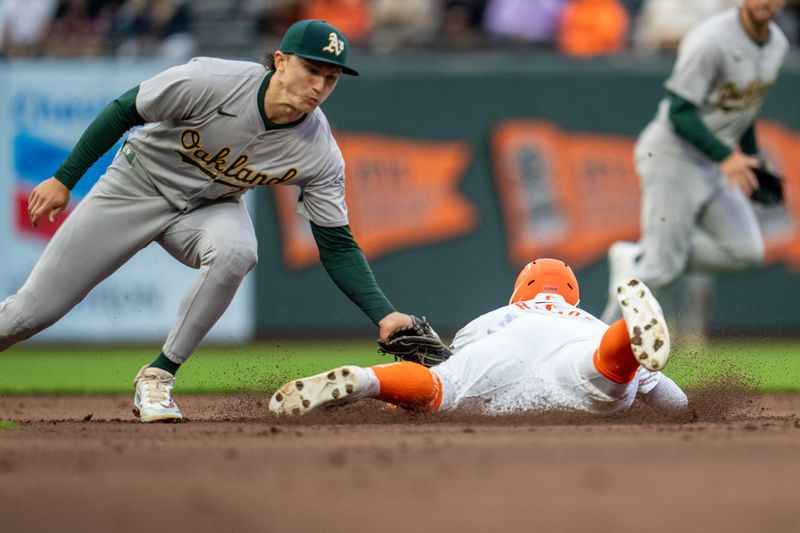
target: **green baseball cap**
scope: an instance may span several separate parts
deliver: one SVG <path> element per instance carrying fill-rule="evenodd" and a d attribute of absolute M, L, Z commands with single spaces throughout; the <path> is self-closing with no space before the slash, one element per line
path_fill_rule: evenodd
<path fill-rule="evenodd" d="M 346 66 L 349 44 L 345 36 L 335 27 L 322 20 L 301 20 L 291 25 L 286 31 L 280 45 L 280 51 L 296 55 L 306 59 L 340 66 L 343 73 L 355 76 L 359 75 L 357 71 L 350 67 Z"/>

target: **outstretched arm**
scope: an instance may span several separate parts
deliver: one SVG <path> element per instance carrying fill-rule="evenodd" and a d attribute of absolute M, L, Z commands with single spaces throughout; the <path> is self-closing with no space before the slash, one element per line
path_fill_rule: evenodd
<path fill-rule="evenodd" d="M 330 276 L 343 293 L 360 308 L 379 328 L 379 338 L 385 340 L 395 331 L 412 326 L 412 320 L 409 315 L 398 312 L 385 296 L 378 286 L 373 273 L 363 253 L 356 243 L 348 226 L 324 227 L 310 222 L 313 234 L 320 253 L 320 259 Z"/>

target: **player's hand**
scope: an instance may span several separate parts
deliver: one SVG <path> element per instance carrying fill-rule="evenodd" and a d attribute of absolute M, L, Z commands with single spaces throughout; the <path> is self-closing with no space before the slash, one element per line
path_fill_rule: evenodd
<path fill-rule="evenodd" d="M 41 183 L 32 190 L 28 200 L 28 212 L 29 218 L 33 227 L 37 226 L 40 219 L 45 214 L 49 213 L 49 219 L 51 223 L 55 222 L 55 218 L 67 207 L 70 197 L 70 192 L 68 188 L 55 178 L 51 177 Z"/>
<path fill-rule="evenodd" d="M 395 311 L 381 319 L 378 324 L 379 330 L 379 339 L 383 341 L 388 340 L 389 336 L 396 331 L 406 328 L 411 328 L 413 325 L 413 318 L 409 315 Z"/>
<path fill-rule="evenodd" d="M 746 155 L 738 151 L 734 151 L 720 163 L 720 169 L 730 186 L 739 189 L 748 197 L 758 188 L 758 181 L 751 168 L 759 167 L 759 162 L 758 158 Z"/>

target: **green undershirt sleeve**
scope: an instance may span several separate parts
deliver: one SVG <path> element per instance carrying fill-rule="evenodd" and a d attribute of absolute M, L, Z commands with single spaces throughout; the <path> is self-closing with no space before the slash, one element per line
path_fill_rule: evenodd
<path fill-rule="evenodd" d="M 135 101 L 140 87 L 136 86 L 111 102 L 103 109 L 85 131 L 65 161 L 54 173 L 54 177 L 71 191 L 88 169 L 120 139 L 124 133 L 134 126 L 143 125 L 145 121 L 136 110 Z"/>
<path fill-rule="evenodd" d="M 733 151 L 717 138 L 702 121 L 697 106 L 675 94 L 669 93 L 670 100 L 669 117 L 677 133 L 701 151 L 712 160 L 719 162 L 723 160 Z"/>
<path fill-rule="evenodd" d="M 388 300 L 378 286 L 373 273 L 363 253 L 357 244 L 348 226 L 332 227 L 322 227 L 311 222 L 312 232 L 319 250 L 320 259 L 330 276 L 343 293 L 351 300 L 376 324 L 387 315 L 396 310 Z"/>
<path fill-rule="evenodd" d="M 755 124 L 751 124 L 749 128 L 744 133 L 740 139 L 739 142 L 742 152 L 748 155 L 754 156 L 758 156 L 759 154 L 755 131 Z"/>

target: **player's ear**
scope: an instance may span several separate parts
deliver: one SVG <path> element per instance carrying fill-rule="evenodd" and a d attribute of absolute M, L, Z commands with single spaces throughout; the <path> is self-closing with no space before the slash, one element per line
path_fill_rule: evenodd
<path fill-rule="evenodd" d="M 288 56 L 284 53 L 280 51 L 274 51 L 274 63 L 276 71 L 283 71 L 288 60 Z"/>

